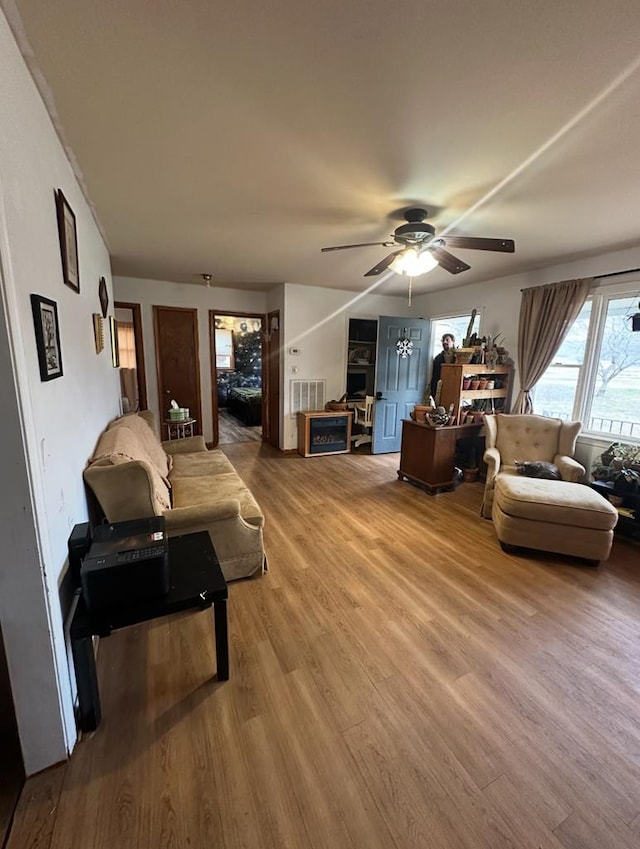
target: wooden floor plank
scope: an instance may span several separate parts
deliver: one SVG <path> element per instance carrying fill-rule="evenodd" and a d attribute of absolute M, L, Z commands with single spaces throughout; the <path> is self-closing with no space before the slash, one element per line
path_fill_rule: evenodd
<path fill-rule="evenodd" d="M 261 578 L 229 586 L 230 681 L 217 683 L 211 611 L 182 615 L 120 631 L 100 643 L 98 663 L 104 718 L 99 730 L 81 740 L 70 762 L 48 778 L 30 778 L 18 806 L 8 849 L 53 849 L 144 846 L 237 849 L 425 849 L 631 849 L 640 834 L 640 727 L 636 721 L 640 684 L 640 548 L 617 538 L 610 561 L 596 570 L 561 555 L 507 554 L 498 546 L 492 523 L 479 517 L 482 484 L 469 484 L 433 497 L 396 478 L 398 455 L 349 454 L 305 459 L 253 442 L 223 447 L 263 508 L 269 571 Z"/>

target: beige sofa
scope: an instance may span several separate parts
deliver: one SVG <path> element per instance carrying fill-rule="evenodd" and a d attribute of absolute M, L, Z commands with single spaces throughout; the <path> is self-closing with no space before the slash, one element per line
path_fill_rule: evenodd
<path fill-rule="evenodd" d="M 197 436 L 161 443 L 156 434 L 153 414 L 147 411 L 126 415 L 114 420 L 100 436 L 95 451 L 84 472 L 84 479 L 96 498 L 107 520 L 113 522 L 154 515 L 164 515 L 169 537 L 206 530 L 210 535 L 225 578 L 229 581 L 261 574 L 265 564 L 262 532 L 264 517 L 256 501 L 225 455 L 219 449 L 207 450 L 203 437 Z"/>
<path fill-rule="evenodd" d="M 487 465 L 486 483 L 482 508 L 482 517 L 492 518 L 495 485 L 499 476 L 517 475 L 516 461 L 546 461 L 557 465 L 562 481 L 577 482 L 585 475 L 585 468 L 573 458 L 581 423 L 534 415 L 495 414 L 485 417 L 485 449 L 484 458 Z"/>

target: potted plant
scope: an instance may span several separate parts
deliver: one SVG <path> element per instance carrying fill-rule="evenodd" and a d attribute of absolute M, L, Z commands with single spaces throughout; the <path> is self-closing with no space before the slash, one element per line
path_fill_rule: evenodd
<path fill-rule="evenodd" d="M 604 492 L 614 506 L 620 507 L 627 503 L 628 498 L 633 503 L 637 501 L 637 497 L 640 492 L 640 450 L 637 446 L 620 443 L 613 443 L 602 453 L 599 463 L 595 463 L 591 470 L 591 476 L 596 483 L 605 487 Z"/>

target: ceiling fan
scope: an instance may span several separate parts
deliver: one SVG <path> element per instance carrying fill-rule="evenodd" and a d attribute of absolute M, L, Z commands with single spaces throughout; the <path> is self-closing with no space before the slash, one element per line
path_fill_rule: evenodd
<path fill-rule="evenodd" d="M 510 239 L 488 238 L 455 235 L 437 236 L 435 228 L 423 220 L 428 217 L 428 212 L 423 208 L 410 208 L 404 214 L 407 223 L 396 228 L 389 240 L 378 242 L 326 247 L 320 250 L 325 252 L 377 245 L 388 247 L 401 246 L 399 250 L 392 252 L 367 272 L 364 276 L 377 276 L 390 267 L 395 271 L 411 276 L 423 274 L 439 265 L 452 274 L 457 274 L 470 268 L 467 263 L 450 253 L 445 247 L 514 253 L 515 249 L 514 241 Z"/>

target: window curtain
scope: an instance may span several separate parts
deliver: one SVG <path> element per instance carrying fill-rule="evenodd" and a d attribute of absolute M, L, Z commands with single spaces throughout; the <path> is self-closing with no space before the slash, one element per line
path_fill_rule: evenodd
<path fill-rule="evenodd" d="M 530 288 L 523 290 L 519 322 L 518 355 L 521 388 L 513 409 L 514 413 L 528 414 L 533 412 L 530 392 L 549 366 L 585 302 L 593 285 L 593 278 L 564 281 L 560 283 Z"/>
<path fill-rule="evenodd" d="M 136 368 L 135 340 L 133 323 L 118 321 L 117 328 L 120 366 L 126 368 Z"/>

